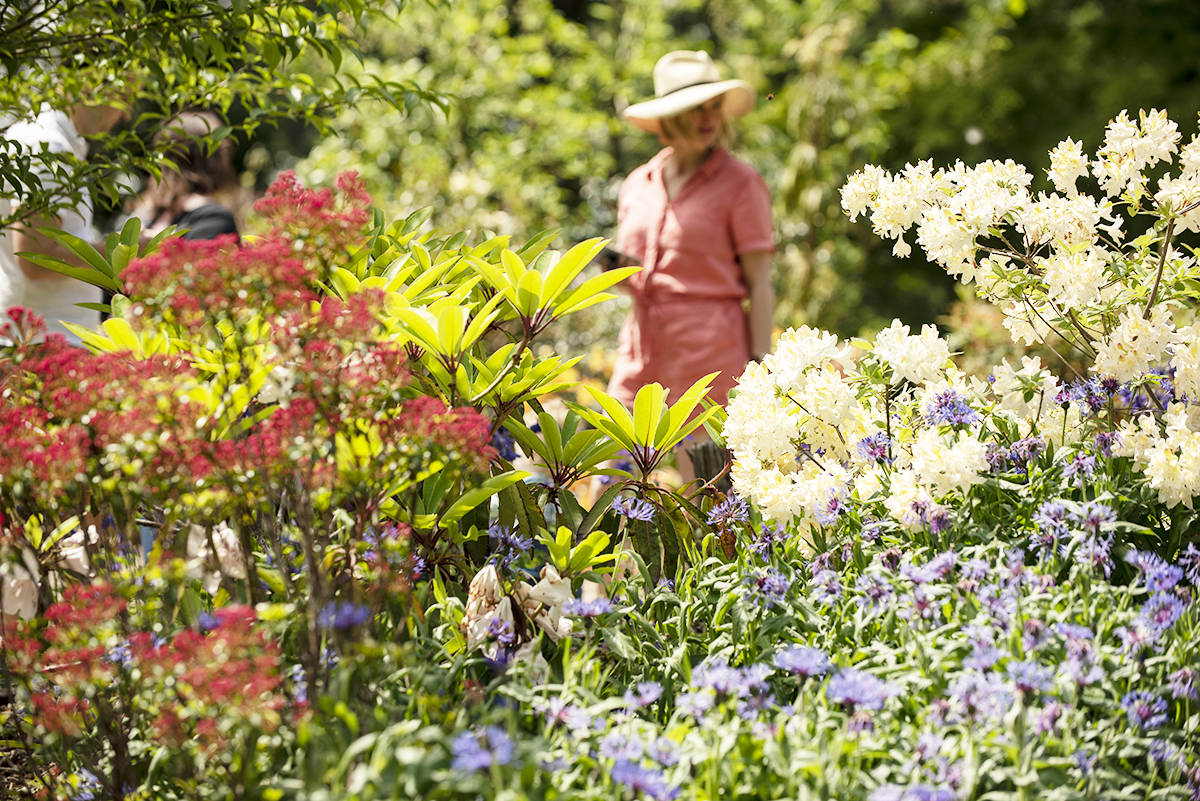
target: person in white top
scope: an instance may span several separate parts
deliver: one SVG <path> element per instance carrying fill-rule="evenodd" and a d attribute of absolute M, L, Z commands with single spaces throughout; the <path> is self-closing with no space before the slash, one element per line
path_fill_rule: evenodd
<path fill-rule="evenodd" d="M 46 254 L 74 263 L 78 261 L 69 251 L 34 230 L 41 226 L 57 228 L 90 241 L 96 240 L 91 203 L 86 196 L 77 206 L 37 216 L 0 231 L 0 312 L 21 305 L 44 319 L 48 333 L 61 334 L 74 344 L 81 344 L 80 339 L 65 328 L 65 321 L 94 329 L 101 320 L 97 311 L 80 307 L 78 303 L 101 303 L 103 294 L 99 288 L 34 264 L 15 254 L 25 252 Z M 108 131 L 126 115 L 118 108 L 80 106 L 69 115 L 60 111 L 45 109 L 33 119 L 17 121 L 2 132 L 3 137 L 31 152 L 73 153 L 80 162 L 87 158 L 88 145 L 84 137 Z M 6 217 L 20 207 L 20 203 L 0 198 L 0 217 Z M 43 185 L 52 178 L 42 174 Z"/>

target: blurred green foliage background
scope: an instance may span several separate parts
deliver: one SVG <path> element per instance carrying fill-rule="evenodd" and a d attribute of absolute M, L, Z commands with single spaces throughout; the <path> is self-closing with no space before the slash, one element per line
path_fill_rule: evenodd
<path fill-rule="evenodd" d="M 410 4 L 389 23 L 375 22 L 363 36 L 364 73 L 443 93 L 446 108 L 416 103 L 405 113 L 367 102 L 341 112 L 323 138 L 292 129 L 256 139 L 245 154 L 247 168 L 262 171 L 293 165 L 305 180 L 326 181 L 345 168 L 359 169 L 380 206 L 394 216 L 428 205 L 437 228 L 487 230 L 526 237 L 543 228 L 560 228 L 564 247 L 591 235 L 612 235 L 616 191 L 624 174 L 658 150 L 658 142 L 618 120 L 616 108 L 650 96 L 654 60 L 671 49 L 700 48 L 713 52 L 727 73 L 749 80 L 759 91 L 758 108 L 740 123 L 738 152 L 762 172 L 774 194 L 779 242 L 776 275 L 779 327 L 809 323 L 849 336 L 875 329 L 897 316 L 911 325 L 945 320 L 957 300 L 953 282 L 918 255 L 901 261 L 860 222 L 851 225 L 840 211 L 838 190 L 846 176 L 868 161 L 895 169 L 925 157 L 940 163 L 1008 157 L 1029 166 L 1045 189 L 1046 152 L 1067 135 L 1095 150 L 1107 120 L 1124 108 L 1166 108 L 1190 137 L 1200 105 L 1200 4 L 1190 0 L 658 0 L 458 0 Z M 620 310 L 606 305 L 603 315 L 561 335 L 571 345 L 611 344 Z"/>

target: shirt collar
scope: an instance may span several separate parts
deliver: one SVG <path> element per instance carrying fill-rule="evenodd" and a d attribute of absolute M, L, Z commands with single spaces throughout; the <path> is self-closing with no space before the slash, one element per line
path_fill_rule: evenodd
<path fill-rule="evenodd" d="M 725 148 L 717 147 L 696 171 L 701 177 L 706 179 L 712 176 L 724 166 L 730 158 L 730 154 Z M 668 146 L 659 151 L 649 162 L 651 168 L 648 174 L 649 180 L 657 180 L 662 174 L 667 160 L 673 152 L 672 148 Z"/>

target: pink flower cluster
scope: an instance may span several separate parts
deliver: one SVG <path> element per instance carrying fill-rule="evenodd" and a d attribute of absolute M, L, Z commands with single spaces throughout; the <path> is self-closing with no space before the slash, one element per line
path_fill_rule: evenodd
<path fill-rule="evenodd" d="M 283 711 L 291 705 L 280 669 L 280 648 L 257 624 L 255 613 L 250 607 L 225 607 L 207 616 L 203 630 L 188 628 L 164 638 L 144 629 L 128 633 L 128 603 L 110 583 L 68 586 L 61 601 L 51 606 L 41 620 L 8 624 L 3 640 L 9 672 L 29 689 L 34 721 L 41 729 L 71 737 L 87 737 L 100 716 L 113 716 L 99 728 L 106 731 L 117 725 L 144 728 L 154 743 L 178 748 L 194 740 L 201 751 L 210 753 L 229 746 L 230 723 L 244 722 L 265 733 L 279 727 Z"/>

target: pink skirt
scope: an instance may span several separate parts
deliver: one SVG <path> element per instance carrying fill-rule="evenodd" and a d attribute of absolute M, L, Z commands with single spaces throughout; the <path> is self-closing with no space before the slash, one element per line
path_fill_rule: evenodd
<path fill-rule="evenodd" d="M 748 318 L 738 298 L 649 297 L 635 294 L 634 306 L 620 333 L 617 359 L 607 392 L 631 407 L 638 388 L 655 381 L 669 390 L 668 398 L 672 403 L 697 380 L 710 372 L 721 371 L 712 383 L 709 397 L 723 405 L 750 357 Z"/>

